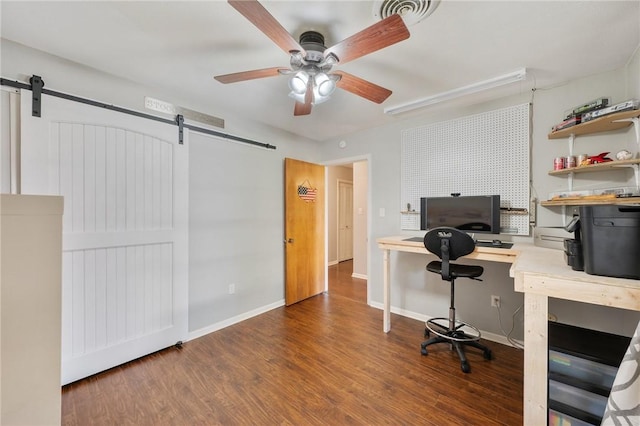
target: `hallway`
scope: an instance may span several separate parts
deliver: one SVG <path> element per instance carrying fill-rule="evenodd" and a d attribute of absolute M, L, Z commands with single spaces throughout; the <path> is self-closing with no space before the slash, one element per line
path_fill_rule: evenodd
<path fill-rule="evenodd" d="M 353 260 L 347 260 L 334 265 L 329 266 L 328 271 L 328 283 L 329 291 L 332 296 L 340 296 L 348 298 L 358 302 L 366 303 L 367 299 L 367 281 L 362 279 L 352 277 L 353 267 Z"/>

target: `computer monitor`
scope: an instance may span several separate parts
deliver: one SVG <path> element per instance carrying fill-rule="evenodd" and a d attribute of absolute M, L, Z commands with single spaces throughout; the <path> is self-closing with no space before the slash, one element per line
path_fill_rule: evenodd
<path fill-rule="evenodd" d="M 453 227 L 471 233 L 481 233 L 500 234 L 500 195 L 488 195 L 486 196 L 460 196 L 438 197 L 421 197 L 420 202 L 420 230 L 427 230 L 442 226 Z"/>

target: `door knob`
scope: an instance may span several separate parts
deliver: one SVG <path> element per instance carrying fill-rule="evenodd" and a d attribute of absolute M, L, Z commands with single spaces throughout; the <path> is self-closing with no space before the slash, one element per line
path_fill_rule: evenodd
<path fill-rule="evenodd" d="M 284 241 L 286 243 L 293 243 L 294 241 L 294 239 L 292 238 L 290 238 Z"/>

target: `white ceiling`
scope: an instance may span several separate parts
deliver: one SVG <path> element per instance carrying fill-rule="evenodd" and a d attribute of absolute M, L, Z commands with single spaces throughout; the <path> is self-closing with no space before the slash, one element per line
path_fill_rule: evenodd
<path fill-rule="evenodd" d="M 197 105 L 212 105 L 205 113 L 223 118 L 228 114 L 262 122 L 316 140 L 325 140 L 404 118 L 384 114 L 383 109 L 527 67 L 528 81 L 480 95 L 469 96 L 464 102 L 473 103 L 492 97 L 527 92 L 533 87 L 549 87 L 569 80 L 623 67 L 640 44 L 640 1 L 465 1 L 443 0 L 431 16 L 409 28 L 411 36 L 406 40 L 333 69 L 342 70 L 394 91 L 388 100 L 379 105 L 345 91 L 337 90 L 328 102 L 315 106 L 310 116 L 293 117 L 293 100 L 288 97 L 287 77 L 281 76 L 224 85 L 214 80 L 213 75 L 289 65 L 289 56 L 225 1 L 105 1 L 34 2 L 1 0 L 1 37 L 146 85 L 163 87 L 181 99 L 190 99 Z M 374 1 L 261 1 L 266 9 L 297 39 L 302 31 L 312 29 L 322 32 L 330 46 L 377 22 L 373 12 Z M 45 79 L 47 70 L 33 70 Z"/>

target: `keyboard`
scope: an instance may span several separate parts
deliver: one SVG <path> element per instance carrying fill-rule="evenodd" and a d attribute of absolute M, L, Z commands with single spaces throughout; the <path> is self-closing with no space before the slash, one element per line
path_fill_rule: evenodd
<path fill-rule="evenodd" d="M 476 240 L 475 242 L 476 246 L 481 247 L 489 247 L 507 249 L 511 248 L 513 245 L 513 243 L 505 242 L 500 241 L 500 243 L 495 245 L 493 241 L 486 241 L 484 240 L 480 241 Z M 424 238 L 422 237 L 411 237 L 403 240 L 404 241 L 423 242 Z"/>
<path fill-rule="evenodd" d="M 410 238 L 403 239 L 403 241 L 422 242 L 424 241 L 424 237 L 410 237 Z"/>
<path fill-rule="evenodd" d="M 507 249 L 512 247 L 513 243 L 504 242 L 500 241 L 499 243 L 495 243 L 492 241 L 476 241 L 475 244 L 479 247 L 489 247 Z"/>

